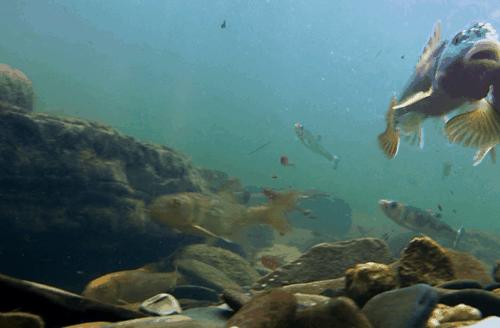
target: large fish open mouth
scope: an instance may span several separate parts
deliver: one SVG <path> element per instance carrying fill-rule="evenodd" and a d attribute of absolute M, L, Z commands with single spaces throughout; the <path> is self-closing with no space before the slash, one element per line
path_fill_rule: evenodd
<path fill-rule="evenodd" d="M 483 60 L 487 60 L 498 61 L 500 60 L 500 44 L 496 42 L 492 42 L 491 40 L 485 40 L 477 42 L 465 55 L 464 58 L 465 61 Z"/>

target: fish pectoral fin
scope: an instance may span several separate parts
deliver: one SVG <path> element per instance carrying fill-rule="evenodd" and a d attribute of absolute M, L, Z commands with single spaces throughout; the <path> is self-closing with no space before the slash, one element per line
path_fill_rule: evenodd
<path fill-rule="evenodd" d="M 456 116 L 449 120 L 445 126 L 445 132 L 450 142 L 462 144 L 467 147 L 475 147 L 482 148 L 486 146 L 490 146 L 500 142 L 500 114 L 496 112 L 492 106 L 487 100 L 484 99 L 477 102 L 477 106 L 476 109 Z"/>
<path fill-rule="evenodd" d="M 405 139 L 411 144 L 413 145 L 417 144 L 420 149 L 423 149 L 424 145 L 424 132 L 423 128 L 420 126 L 410 133 L 405 135 Z"/>
<path fill-rule="evenodd" d="M 394 109 L 403 109 L 411 106 L 428 98 L 432 95 L 433 91 L 432 86 L 429 90 L 425 91 L 420 91 L 413 94 L 404 99 L 404 100 L 394 107 Z"/>
<path fill-rule="evenodd" d="M 411 145 L 417 144 L 421 150 L 423 149 L 424 143 L 424 131 L 421 125 L 423 120 L 425 116 L 419 113 L 408 113 L 406 117 L 405 121 L 401 126 L 402 131 L 405 136 L 405 138 Z"/>
<path fill-rule="evenodd" d="M 378 136 L 378 142 L 380 147 L 383 151 L 385 155 L 391 159 L 396 156 L 399 148 L 400 140 L 400 132 L 398 128 L 396 128 L 395 117 L 395 108 L 397 101 L 395 97 L 392 97 L 389 107 L 386 113 L 386 127 L 385 131 Z"/>
<path fill-rule="evenodd" d="M 378 136 L 378 140 L 380 148 L 382 149 L 385 155 L 391 159 L 397 155 L 399 149 L 400 139 L 399 130 L 386 129 L 383 133 Z"/>
<path fill-rule="evenodd" d="M 473 166 L 477 166 L 481 163 L 488 153 L 490 153 L 493 163 L 496 163 L 496 154 L 495 145 L 491 145 L 493 146 L 488 146 L 482 147 L 476 152 L 473 158 Z"/>

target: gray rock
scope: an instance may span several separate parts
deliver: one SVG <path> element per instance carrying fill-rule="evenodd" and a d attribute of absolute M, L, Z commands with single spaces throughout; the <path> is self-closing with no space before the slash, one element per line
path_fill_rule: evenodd
<path fill-rule="evenodd" d="M 323 243 L 315 246 L 296 260 L 281 267 L 275 271 L 261 278 L 253 288 L 257 289 L 262 289 L 300 283 L 338 278 L 344 275 L 345 271 L 356 264 L 369 262 L 390 263 L 392 260 L 387 244 L 382 240 L 374 238 L 363 238 L 331 243 Z"/>
<path fill-rule="evenodd" d="M 413 286 L 389 291 L 377 295 L 368 301 L 362 310 L 373 326 L 375 328 L 425 328 L 427 321 L 438 301 L 438 294 L 431 286 L 424 284 L 418 284 Z"/>
<path fill-rule="evenodd" d="M 224 304 L 219 306 L 199 307 L 186 310 L 184 314 L 197 321 L 204 322 L 209 324 L 214 327 L 218 327 L 222 328 L 226 327 L 227 322 L 230 317 L 234 312 Z"/>
<path fill-rule="evenodd" d="M 150 298 L 141 303 L 140 308 L 141 311 L 147 314 L 157 315 L 162 316 L 174 314 L 179 314 L 183 312 L 180 305 L 176 298 L 169 294 L 165 293 L 161 293 Z"/>
<path fill-rule="evenodd" d="M 217 269 L 207 264 L 197 260 L 187 259 L 176 261 L 177 269 L 189 283 L 199 285 L 213 289 L 218 292 L 221 292 L 226 289 L 232 289 L 242 291 L 244 290 L 242 288 L 225 274 Z"/>
<path fill-rule="evenodd" d="M 251 286 L 260 277 L 256 270 L 244 259 L 238 255 L 222 248 L 209 246 L 205 244 L 197 244 L 193 245 L 190 245 L 180 250 L 176 255 L 176 260 L 183 260 L 190 259 L 199 261 L 209 265 L 219 270 L 232 280 L 241 286 Z"/>

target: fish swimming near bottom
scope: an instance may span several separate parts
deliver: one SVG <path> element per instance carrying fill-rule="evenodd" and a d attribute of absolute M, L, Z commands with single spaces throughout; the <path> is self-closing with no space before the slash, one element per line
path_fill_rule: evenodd
<path fill-rule="evenodd" d="M 382 199 L 378 202 L 381 209 L 387 217 L 399 225 L 415 232 L 424 234 L 436 239 L 443 239 L 452 242 L 453 247 L 455 248 L 462 238 L 465 231 L 463 227 L 457 230 L 455 230 L 432 213 L 426 210 L 406 205 L 400 202 Z"/>
<path fill-rule="evenodd" d="M 263 205 L 248 207 L 238 202 L 231 193 L 208 194 L 191 192 L 172 194 L 161 196 L 152 201 L 148 209 L 149 216 L 152 221 L 183 233 L 210 238 L 230 239 L 242 229 L 251 225 L 264 224 L 270 225 L 276 231 L 282 235 L 291 230 L 286 214 L 295 209 L 299 194 L 293 191 L 277 192 L 270 190 L 263 190 L 264 195 L 268 198 L 268 203 Z"/>

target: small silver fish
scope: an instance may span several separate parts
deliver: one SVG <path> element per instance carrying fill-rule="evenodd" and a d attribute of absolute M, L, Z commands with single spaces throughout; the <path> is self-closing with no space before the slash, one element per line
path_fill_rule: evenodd
<path fill-rule="evenodd" d="M 294 129 L 296 134 L 304 146 L 313 152 L 322 156 L 330 161 L 334 162 L 334 167 L 336 170 L 340 158 L 326 150 L 321 144 L 321 136 L 319 135 L 315 136 L 308 130 L 304 128 L 303 124 L 299 123 L 294 123 Z"/>

